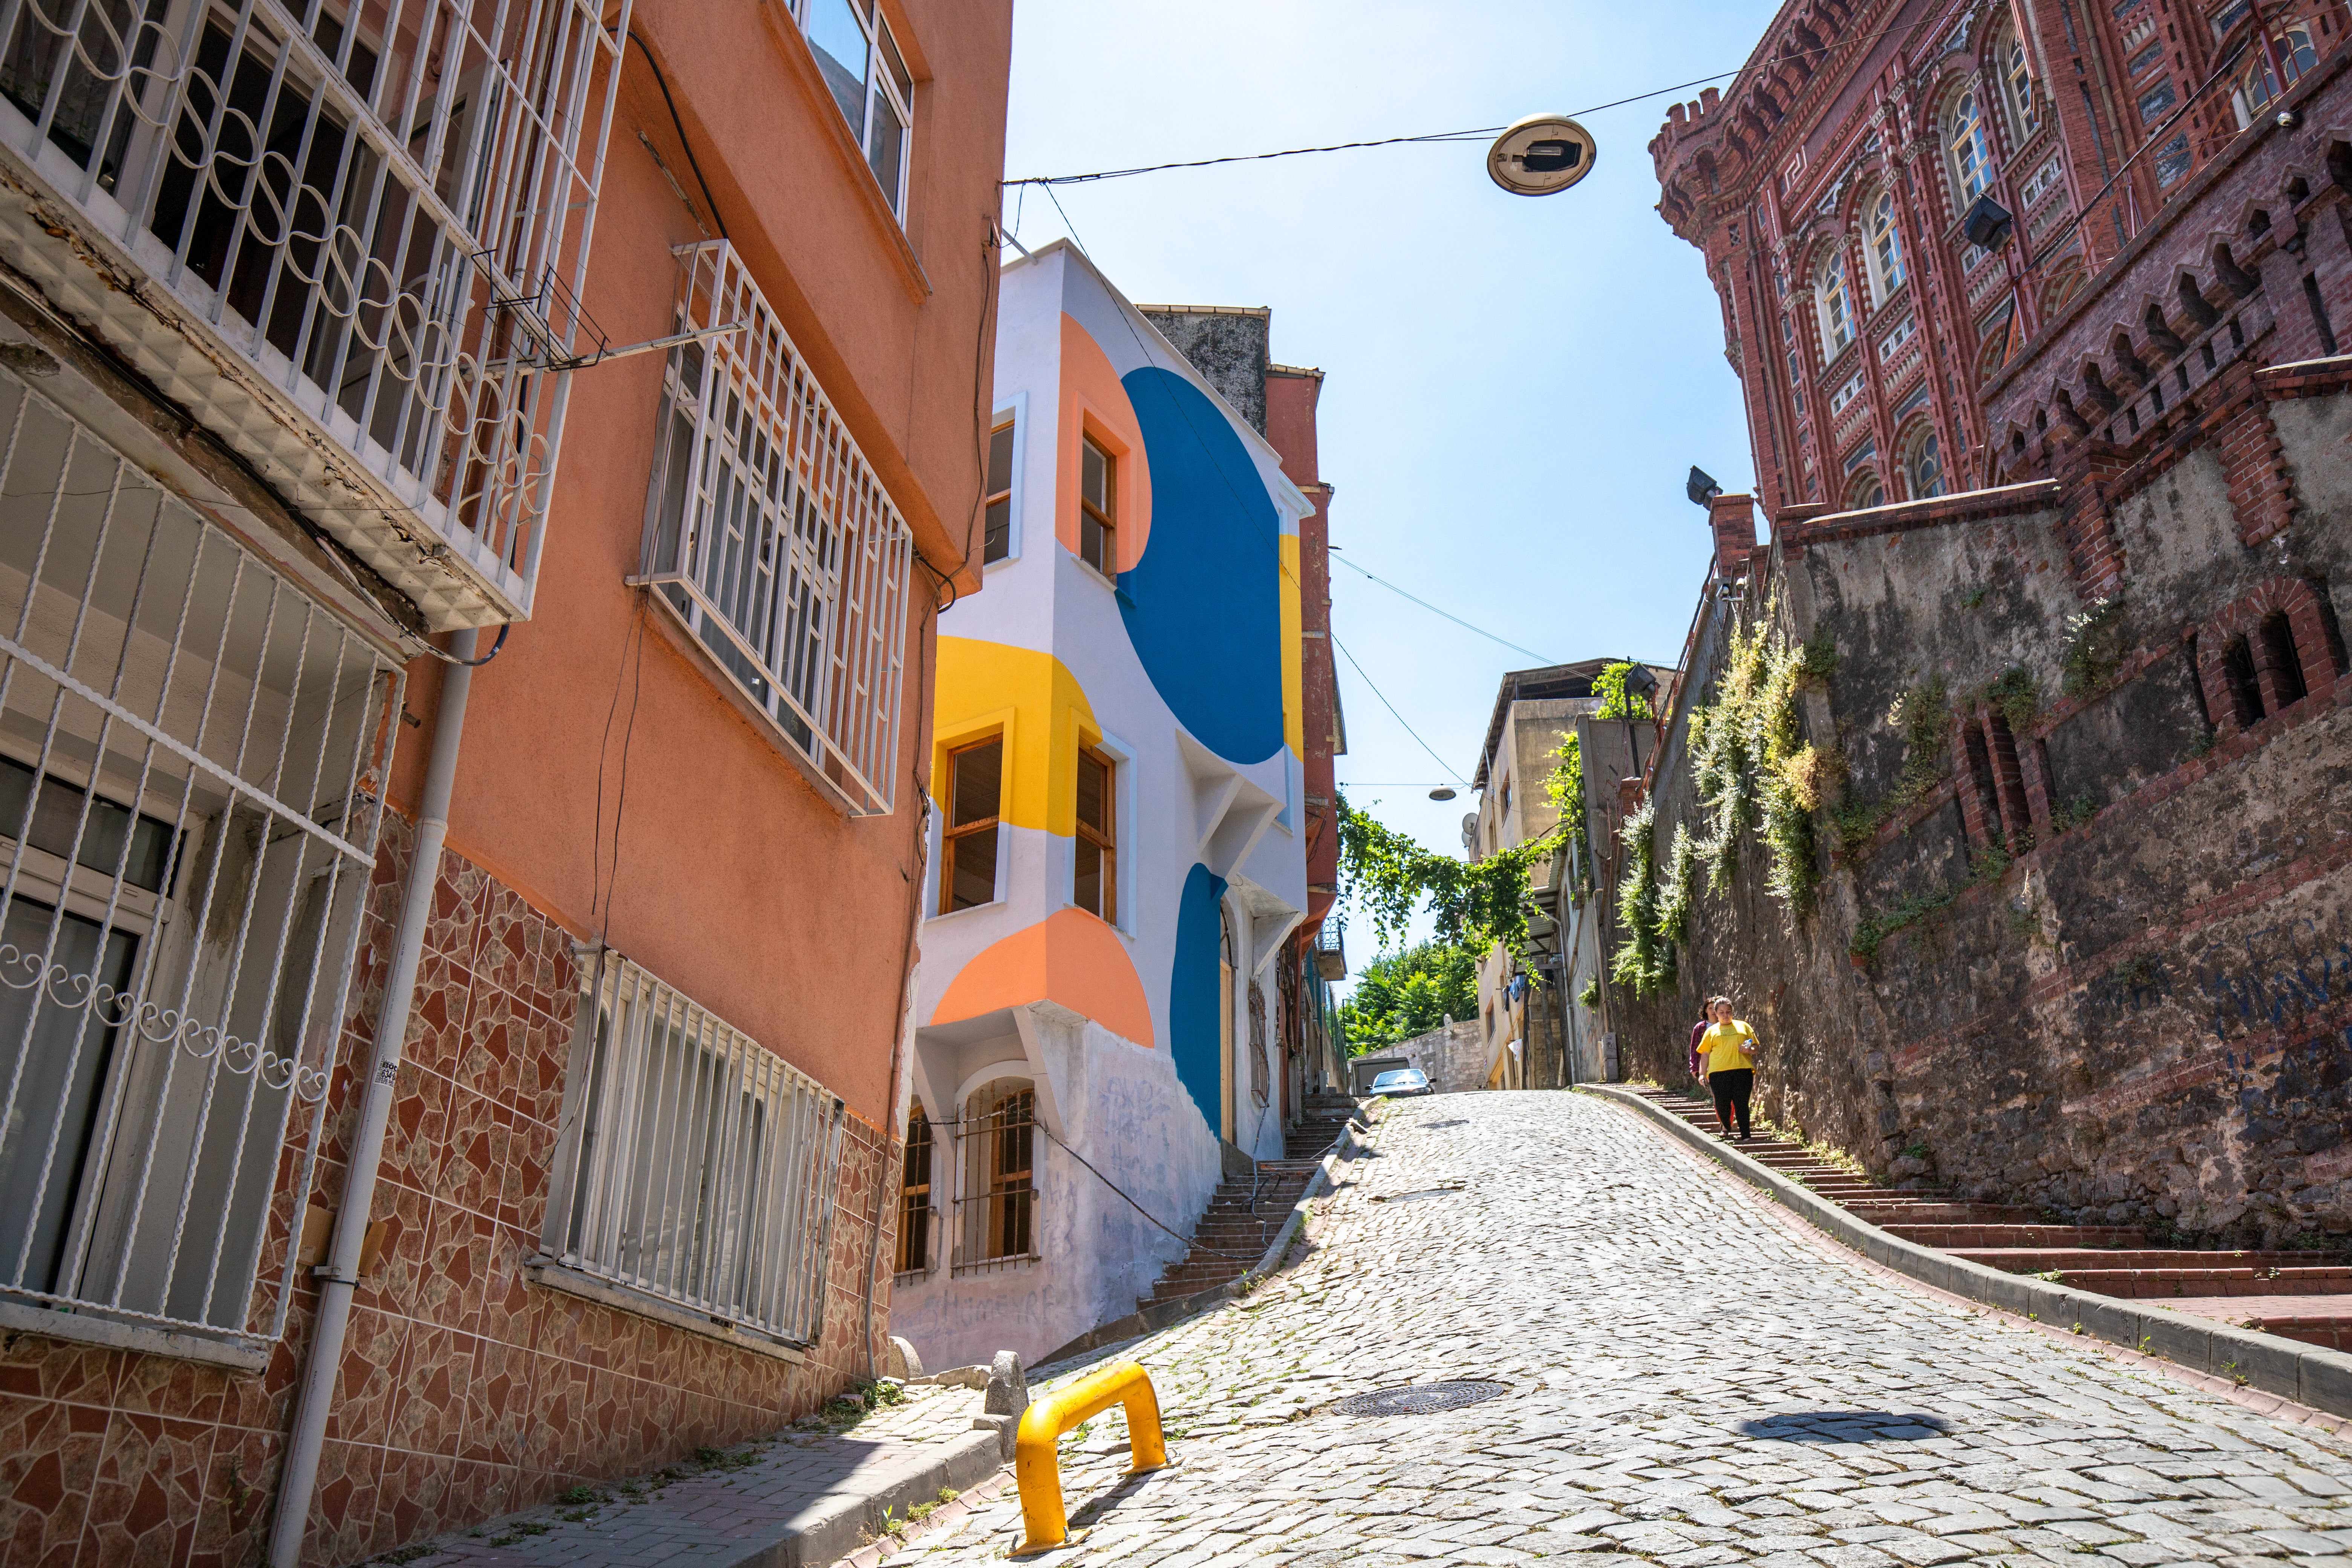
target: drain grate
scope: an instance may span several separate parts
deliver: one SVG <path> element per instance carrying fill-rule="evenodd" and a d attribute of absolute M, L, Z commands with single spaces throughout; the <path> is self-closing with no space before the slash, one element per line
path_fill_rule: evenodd
<path fill-rule="evenodd" d="M 1452 1119 L 1427 1122 L 1420 1124 L 1423 1130 L 1431 1130 L 1446 1129 L 1465 1126 L 1469 1124 L 1466 1119 Z"/>
<path fill-rule="evenodd" d="M 1396 1194 L 1372 1194 L 1370 1201 L 1376 1203 L 1404 1202 L 1439 1196 L 1456 1195 L 1464 1189 L 1465 1184 L 1457 1183 L 1441 1186 Z"/>
<path fill-rule="evenodd" d="M 1509 1393 L 1509 1384 L 1490 1381 L 1465 1380 L 1425 1384 L 1380 1391 L 1342 1399 L 1331 1408 L 1336 1415 L 1369 1416 L 1431 1415 L 1489 1400 Z"/>

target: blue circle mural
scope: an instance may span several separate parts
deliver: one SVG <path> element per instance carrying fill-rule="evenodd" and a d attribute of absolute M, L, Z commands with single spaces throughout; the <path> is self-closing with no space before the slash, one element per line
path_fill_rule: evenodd
<path fill-rule="evenodd" d="M 1121 612 L 1132 646 L 1155 688 L 1186 730 L 1226 761 L 1244 764 L 1269 758 L 1285 744 L 1280 647 L 1279 518 L 1260 472 L 1223 411 L 1183 376 L 1149 365 L 1121 378 L 1146 442 L 1151 486 L 1151 525 L 1143 555 L 1133 569 L 1120 574 Z"/>

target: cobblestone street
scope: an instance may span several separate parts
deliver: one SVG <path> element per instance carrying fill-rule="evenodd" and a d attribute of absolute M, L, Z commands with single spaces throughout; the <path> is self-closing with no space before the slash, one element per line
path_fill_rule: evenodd
<path fill-rule="evenodd" d="M 1062 1473 L 1077 1539 L 1035 1562 L 1183 1568 L 1243 1562 L 1313 1568 L 1427 1563 L 1514 1563 L 1573 1554 L 1590 1568 L 1654 1563 L 1672 1568 L 1905 1568 L 2040 1559 L 2085 1568 L 2216 1563 L 2233 1568 L 2352 1568 L 2352 1437 L 2273 1420 L 2126 1358 L 1896 1283 L 1791 1228 L 1749 1191 L 1613 1106 L 1579 1094 L 1456 1095 L 1401 1102 L 1317 1222 L 1311 1255 L 1245 1301 L 1109 1353 L 1147 1366 L 1162 1401 L 1172 1468 L 1129 1480 L 1123 1418 L 1114 1410 L 1066 1440 Z M 1342 1397 L 1406 1383 L 1460 1378 L 1502 1381 L 1507 1395 L 1442 1415 L 1365 1419 L 1327 1413 Z M 1002 1559 L 1019 1537 L 1011 1489 L 955 1530 L 921 1537 L 889 1562 L 935 1567 Z"/>

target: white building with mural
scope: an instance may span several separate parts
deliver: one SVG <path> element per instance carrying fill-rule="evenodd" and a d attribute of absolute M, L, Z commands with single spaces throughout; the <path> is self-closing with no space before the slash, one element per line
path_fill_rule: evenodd
<path fill-rule="evenodd" d="M 1151 1221 L 1188 1234 L 1224 1173 L 1284 1152 L 1271 962 L 1307 906 L 1303 813 L 1298 520 L 1313 510 L 1269 445 L 1081 255 L 1059 242 L 1003 271 L 983 588 L 942 616 L 932 765 L 937 808 L 913 1011 L 913 1073 L 893 1325 L 934 1365 L 974 1362 L 1006 1347 L 1034 1358 L 1133 1309 L 1185 1245 Z"/>

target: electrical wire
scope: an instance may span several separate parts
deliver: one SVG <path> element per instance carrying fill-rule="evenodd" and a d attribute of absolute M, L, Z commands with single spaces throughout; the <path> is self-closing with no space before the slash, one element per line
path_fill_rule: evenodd
<path fill-rule="evenodd" d="M 1066 175 L 1025 177 L 1003 182 L 1006 186 L 1036 184 L 1048 189 L 1058 184 L 1089 183 L 1161 172 L 1402 144 L 1459 142 L 1496 135 L 1508 127 L 1494 126 L 1292 148 L 1262 153 L 1180 161 Z M 1748 68 L 1744 66 L 1574 110 L 1570 118 L 1581 118 L 1735 78 Z M 1909 25 L 1898 23 L 1858 41 L 1871 44 Z M 1828 54 L 1839 45 L 1827 43 L 1815 49 L 1791 51 L 1785 59 L 1811 54 Z"/>
<path fill-rule="evenodd" d="M 1358 660 L 1333 634 L 1330 640 L 1354 668 L 1374 695 L 1423 749 L 1456 782 L 1467 786 L 1468 781 L 1461 779 L 1459 774 L 1453 772 L 1441 756 L 1402 718 L 1402 714 L 1371 680 Z"/>
<path fill-rule="evenodd" d="M 667 106 L 686 157 L 709 207 L 713 223 L 717 226 L 720 239 L 732 239 L 688 136 L 666 76 L 649 47 L 632 26 L 625 37 L 637 44 L 639 52 L 650 68 Z"/>
<path fill-rule="evenodd" d="M 1549 665 L 1561 662 L 1510 641 L 1446 611 L 1358 565 L 1341 554 L 1333 558 L 1360 574 L 1442 617 L 1492 641 Z"/>
<path fill-rule="evenodd" d="M 419 638 L 418 645 L 424 652 L 450 666 L 475 668 L 484 666 L 495 659 L 505 646 L 514 623 L 499 624 L 497 637 L 489 652 L 477 658 L 460 659 L 427 642 Z"/>

